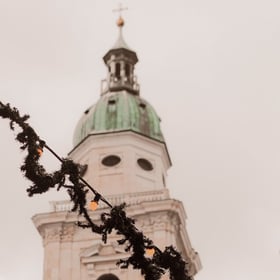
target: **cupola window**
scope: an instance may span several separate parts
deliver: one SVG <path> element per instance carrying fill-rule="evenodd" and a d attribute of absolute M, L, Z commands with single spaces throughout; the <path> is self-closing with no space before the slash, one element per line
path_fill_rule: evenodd
<path fill-rule="evenodd" d="M 151 162 L 146 159 L 142 158 L 139 158 L 137 161 L 138 165 L 144 170 L 146 171 L 150 171 L 154 169 L 154 168 Z"/>
<path fill-rule="evenodd" d="M 116 165 L 120 163 L 121 159 L 119 156 L 115 155 L 109 155 L 102 159 L 102 164 L 108 167 L 116 166 Z"/>
<path fill-rule="evenodd" d="M 129 64 L 125 64 L 125 74 L 128 79 L 130 75 L 130 65 Z"/>
<path fill-rule="evenodd" d="M 120 79 L 121 66 L 120 63 L 116 63 L 116 69 L 115 74 L 117 79 Z"/>

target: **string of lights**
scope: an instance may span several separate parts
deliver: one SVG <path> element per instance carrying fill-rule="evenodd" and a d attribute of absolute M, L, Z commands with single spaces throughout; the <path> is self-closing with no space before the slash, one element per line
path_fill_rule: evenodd
<path fill-rule="evenodd" d="M 117 264 L 122 268 L 126 268 L 131 265 L 135 269 L 139 269 L 146 280 L 159 280 L 168 269 L 171 280 L 191 280 L 192 278 L 188 274 L 187 264 L 173 246 L 166 247 L 164 251 L 162 251 L 154 245 L 152 241 L 143 234 L 135 225 L 135 221 L 127 216 L 125 210 L 125 204 L 113 207 L 108 201 L 81 177 L 82 166 L 67 158 L 61 158 L 37 135 L 35 131 L 27 122 L 30 116 L 26 115 L 21 116 L 17 108 L 11 107 L 10 104 L 3 104 L 0 100 L 0 117 L 10 120 L 10 127 L 13 131 L 16 123 L 22 131 L 17 134 L 15 139 L 20 142 L 22 150 L 27 150 L 27 154 L 21 167 L 24 176 L 33 183 L 27 190 L 28 195 L 41 194 L 46 192 L 51 188 L 57 188 L 58 192 L 62 187 L 66 189 L 73 204 L 72 211 L 76 211 L 85 218 L 85 221 L 76 223 L 79 227 L 91 229 L 95 233 L 100 234 L 105 244 L 109 235 L 114 229 L 118 235 L 123 237 L 117 241 L 121 245 L 125 245 L 125 250 L 131 253 L 130 257 L 119 260 Z M 61 163 L 61 169 L 52 173 L 47 173 L 45 169 L 39 162 L 44 149 L 52 153 Z M 91 220 L 88 208 L 93 211 L 97 209 L 100 200 L 104 202 L 110 209 L 110 213 L 101 213 L 101 224 L 97 225 Z M 94 199 L 87 205 L 87 194 L 90 189 L 94 195 Z"/>

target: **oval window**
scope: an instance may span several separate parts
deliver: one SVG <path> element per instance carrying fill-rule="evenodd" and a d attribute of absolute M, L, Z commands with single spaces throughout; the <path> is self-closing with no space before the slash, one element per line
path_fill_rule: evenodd
<path fill-rule="evenodd" d="M 110 166 L 109 167 L 117 165 L 119 163 L 120 163 L 121 160 L 119 156 L 113 155 L 109 155 L 102 159 L 102 164 L 106 166 Z"/>
<path fill-rule="evenodd" d="M 138 165 L 143 169 L 147 171 L 149 171 L 153 170 L 153 166 L 151 162 L 143 158 L 141 158 L 137 160 Z"/>

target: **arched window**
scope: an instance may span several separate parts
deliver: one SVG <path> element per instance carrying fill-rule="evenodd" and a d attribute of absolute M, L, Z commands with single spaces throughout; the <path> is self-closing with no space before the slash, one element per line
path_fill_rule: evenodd
<path fill-rule="evenodd" d="M 97 280 L 119 280 L 119 278 L 113 274 L 109 273 L 108 274 L 104 274 L 100 276 Z"/>
<path fill-rule="evenodd" d="M 130 75 L 130 65 L 129 64 L 125 64 L 125 74 L 128 79 L 129 79 Z"/>
<path fill-rule="evenodd" d="M 121 67 L 120 63 L 116 63 L 116 70 L 115 75 L 116 73 L 116 78 L 120 79 L 118 78 L 120 78 Z"/>

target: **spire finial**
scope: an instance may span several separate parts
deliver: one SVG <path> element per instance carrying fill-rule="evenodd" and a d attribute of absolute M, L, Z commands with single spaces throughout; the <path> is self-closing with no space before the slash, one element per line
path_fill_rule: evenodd
<path fill-rule="evenodd" d="M 122 26 L 123 28 L 124 22 L 124 21 L 122 17 L 122 13 L 121 15 L 122 11 L 129 9 L 127 7 L 123 7 L 121 3 L 119 3 L 118 8 L 114 9 L 113 12 L 117 12 L 119 13 L 119 17 L 117 21 L 117 26 L 121 28 Z"/>

